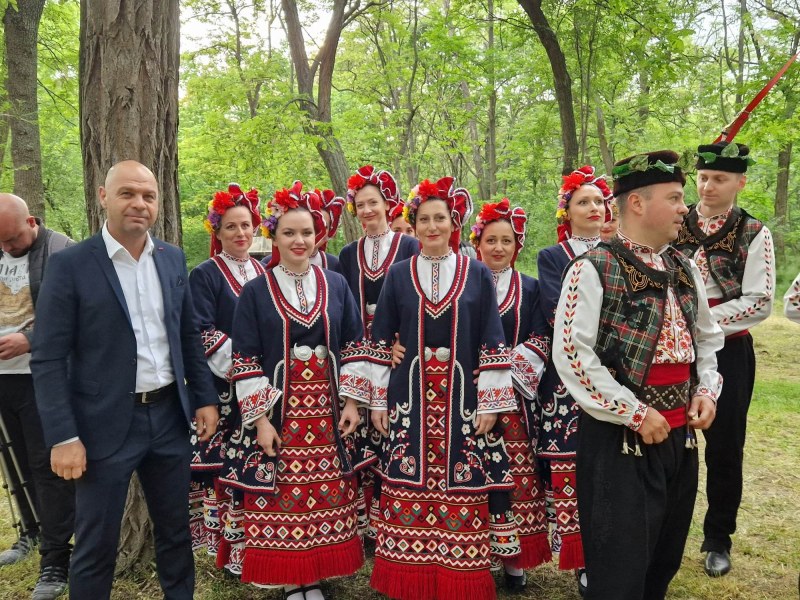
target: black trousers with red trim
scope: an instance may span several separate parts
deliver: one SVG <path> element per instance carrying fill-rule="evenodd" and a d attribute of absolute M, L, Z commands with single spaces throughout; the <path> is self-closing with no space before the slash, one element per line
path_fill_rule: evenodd
<path fill-rule="evenodd" d="M 698 450 L 686 448 L 686 427 L 680 427 L 673 430 L 663 443 L 648 446 L 638 439 L 642 456 L 635 456 L 633 440 L 637 435 L 621 426 L 599 421 L 582 412 L 578 429 L 577 475 L 579 515 L 588 581 L 586 600 L 664 600 L 670 582 L 679 569 L 692 517 L 698 482 Z M 632 447 L 628 454 L 622 454 L 624 434 Z"/>
<path fill-rule="evenodd" d="M 732 544 L 731 536 L 736 531 L 736 519 L 742 496 L 743 482 L 743 463 L 747 416 L 753 392 L 756 365 L 752 335 L 727 340 L 724 347 L 717 353 L 718 371 L 723 376 L 723 388 L 717 403 L 716 417 L 710 428 L 704 432 L 706 441 L 705 456 L 707 471 L 707 487 L 708 507 L 703 524 L 704 540 L 700 551 L 730 551 Z"/>

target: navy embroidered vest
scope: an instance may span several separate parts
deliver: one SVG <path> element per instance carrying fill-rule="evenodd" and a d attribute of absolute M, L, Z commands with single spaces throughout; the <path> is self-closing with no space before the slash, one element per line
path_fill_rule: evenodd
<path fill-rule="evenodd" d="M 704 247 L 708 263 L 709 273 L 722 292 L 724 302 L 738 298 L 742 295 L 742 282 L 750 244 L 763 227 L 762 223 L 737 206 L 733 207 L 725 224 L 716 232 L 707 236 L 699 227 L 696 206 L 692 206 L 673 246 L 686 256 L 692 259 L 700 246 Z"/>
<path fill-rule="evenodd" d="M 656 350 L 663 323 L 668 289 L 672 288 L 688 325 L 693 342 L 696 338 L 698 299 L 689 261 L 672 247 L 661 255 L 668 270 L 662 271 L 647 266 L 617 238 L 608 243 L 602 243 L 582 256 L 596 268 L 604 291 L 597 340 L 594 351 L 618 382 L 638 394 L 646 381 Z"/>

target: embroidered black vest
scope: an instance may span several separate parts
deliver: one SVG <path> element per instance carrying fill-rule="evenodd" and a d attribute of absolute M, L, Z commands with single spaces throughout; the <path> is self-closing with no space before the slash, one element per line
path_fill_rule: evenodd
<path fill-rule="evenodd" d="M 707 236 L 699 227 L 696 206 L 692 206 L 673 246 L 686 256 L 692 259 L 700 246 L 704 247 L 707 258 L 709 273 L 722 292 L 724 302 L 738 298 L 742 295 L 742 282 L 750 244 L 763 227 L 762 223 L 737 206 L 733 207 L 725 224 L 716 232 Z"/>
<path fill-rule="evenodd" d="M 594 351 L 618 382 L 638 394 L 645 382 L 654 358 L 663 322 L 668 289 L 672 288 L 688 325 L 695 347 L 698 298 L 689 261 L 672 247 L 661 255 L 668 270 L 662 271 L 647 266 L 617 238 L 608 243 L 602 243 L 582 256 L 596 268 L 604 291 L 597 340 Z"/>

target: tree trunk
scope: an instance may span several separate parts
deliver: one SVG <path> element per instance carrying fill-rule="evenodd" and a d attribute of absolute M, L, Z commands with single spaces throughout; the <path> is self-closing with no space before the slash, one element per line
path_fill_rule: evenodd
<path fill-rule="evenodd" d="M 82 0 L 81 6 L 80 51 L 80 125 L 87 215 L 90 229 L 94 233 L 102 226 L 103 217 L 97 198 L 97 191 L 110 167 L 121 160 L 136 160 L 152 169 L 161 189 L 161 207 L 153 232 L 158 238 L 180 245 L 182 233 L 179 200 L 177 170 L 178 81 L 179 68 L 179 0 Z"/>
<path fill-rule="evenodd" d="M 528 15 L 535 31 L 548 56 L 553 74 L 554 80 L 554 89 L 559 109 L 561 126 L 563 152 L 563 172 L 566 174 L 574 169 L 578 159 L 578 147 L 571 85 L 572 81 L 568 71 L 565 57 L 556 35 L 542 11 L 541 0 L 517 0 Z"/>
<path fill-rule="evenodd" d="M 488 25 L 487 54 L 489 62 L 488 69 L 489 101 L 487 115 L 486 154 L 487 167 L 485 175 L 487 180 L 488 196 L 487 200 L 491 200 L 497 193 L 497 152 L 496 148 L 497 138 L 496 134 L 497 126 L 497 92 L 496 85 L 494 37 L 495 32 L 494 27 L 495 20 L 494 7 L 494 0 L 488 0 L 488 6 L 489 20 Z"/>
<path fill-rule="evenodd" d="M 316 148 L 329 174 L 333 188 L 338 195 L 345 196 L 347 187 L 347 181 L 350 171 L 340 143 L 331 129 L 331 102 L 332 82 L 337 48 L 340 36 L 345 23 L 345 10 L 348 0 L 334 0 L 324 42 L 310 64 L 305 47 L 305 43 L 296 0 L 282 0 L 283 12 L 290 52 L 296 74 L 298 91 L 300 96 L 300 105 L 311 121 L 306 128 L 307 132 L 320 138 Z M 344 211 L 342 222 L 346 241 L 350 242 L 360 237 L 362 231 L 359 225 L 348 211 Z M 349 16 L 355 12 L 354 8 Z"/>
<path fill-rule="evenodd" d="M 610 174 L 612 170 L 614 161 L 613 156 L 609 147 L 608 142 L 605 125 L 604 116 L 601 106 L 599 97 L 595 97 L 595 105 L 597 125 L 598 140 L 601 154 L 605 169 L 605 174 Z"/>
<path fill-rule="evenodd" d="M 140 566 L 150 563 L 155 558 L 152 526 L 138 476 L 134 473 L 130 483 L 125 508 L 124 518 L 120 537 L 116 568 L 116 575 L 136 570 Z M 188 510 L 188 490 L 187 492 L 187 512 Z"/>
<path fill-rule="evenodd" d="M 103 217 L 97 198 L 97 191 L 110 167 L 121 160 L 136 160 L 153 170 L 161 190 L 161 205 L 153 235 L 175 244 L 182 242 L 177 172 L 178 75 L 179 53 L 179 0 L 82 0 L 81 5 L 80 49 L 80 119 L 87 216 L 91 231 L 95 232 L 102 226 Z M 145 503 L 136 479 L 132 481 L 122 528 L 118 570 L 127 570 L 149 562 L 152 557 L 152 540 Z"/>
<path fill-rule="evenodd" d="M 32 214 L 44 219 L 45 215 L 37 94 L 37 68 L 38 60 L 37 43 L 38 27 L 46 0 L 19 0 L 16 11 L 13 7 L 7 8 L 4 16 L 7 75 L 6 87 L 9 101 L 9 126 L 11 134 L 11 152 L 14 171 L 14 193 L 26 201 Z"/>

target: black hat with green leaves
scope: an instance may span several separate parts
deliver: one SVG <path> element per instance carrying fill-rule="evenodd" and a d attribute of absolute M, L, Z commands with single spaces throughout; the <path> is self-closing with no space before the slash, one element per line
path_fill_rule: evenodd
<path fill-rule="evenodd" d="M 713 144 L 698 145 L 696 169 L 701 170 L 705 169 L 737 173 L 745 173 L 749 165 L 754 164 L 755 161 L 749 156 L 749 147 L 743 144 L 731 143 L 725 141 L 721 141 Z"/>
<path fill-rule="evenodd" d="M 616 162 L 612 170 L 612 174 L 614 185 L 613 193 L 615 197 L 635 189 L 660 183 L 675 182 L 685 185 L 685 177 L 683 168 L 679 163 L 679 154 L 669 150 L 662 150 L 653 152 L 634 155 Z"/>

